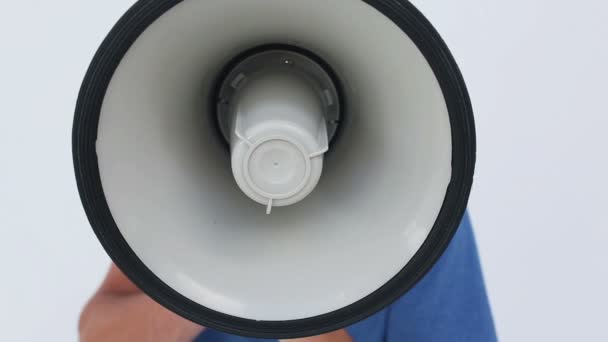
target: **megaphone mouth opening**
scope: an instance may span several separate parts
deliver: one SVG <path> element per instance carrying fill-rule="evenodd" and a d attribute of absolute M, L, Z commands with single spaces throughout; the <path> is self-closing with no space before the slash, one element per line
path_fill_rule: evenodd
<path fill-rule="evenodd" d="M 110 257 L 137 286 L 162 305 L 184 317 L 205 326 L 235 334 L 263 338 L 284 339 L 315 335 L 349 326 L 381 310 L 414 287 L 444 253 L 465 212 L 473 178 L 475 159 L 475 131 L 472 109 L 464 81 L 450 51 L 434 28 L 411 3 L 399 0 L 213 1 L 143 0 L 137 2 L 114 27 L 97 52 L 87 72 L 78 97 L 73 128 L 73 157 L 78 188 L 90 225 Z M 276 41 L 270 48 L 295 52 L 313 60 L 331 77 L 339 98 L 340 118 L 325 161 L 327 166 L 317 190 L 306 200 L 268 217 L 240 192 L 229 172 L 230 159 L 217 108 L 220 88 L 230 70 L 244 58 Z M 274 162 L 264 159 L 264 167 L 273 168 Z"/>

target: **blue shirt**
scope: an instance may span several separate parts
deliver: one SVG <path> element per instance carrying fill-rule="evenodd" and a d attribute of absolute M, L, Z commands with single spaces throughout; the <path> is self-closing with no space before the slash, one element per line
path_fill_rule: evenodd
<path fill-rule="evenodd" d="M 356 342 L 497 342 L 495 330 L 481 271 L 477 249 L 469 217 L 466 216 L 447 250 L 434 267 L 416 286 L 399 300 L 386 309 L 367 319 L 352 326 L 347 329 Z M 244 342 L 269 341 L 228 335 L 209 329 L 198 338 L 196 342 Z"/>

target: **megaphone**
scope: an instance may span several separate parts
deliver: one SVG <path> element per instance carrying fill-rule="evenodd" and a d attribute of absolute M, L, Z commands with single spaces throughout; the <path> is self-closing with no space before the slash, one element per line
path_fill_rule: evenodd
<path fill-rule="evenodd" d="M 475 160 L 475 137 L 473 115 L 465 84 L 453 57 L 435 29 L 413 5 L 404 0 L 305 0 L 139 0 L 119 21 L 102 43 L 88 70 L 78 98 L 73 129 L 73 157 L 80 196 L 91 226 L 110 257 L 135 284 L 160 304 L 191 321 L 230 333 L 263 338 L 292 338 L 318 334 L 350 325 L 375 313 L 406 293 L 426 274 L 447 247 L 463 216 L 472 184 Z"/>

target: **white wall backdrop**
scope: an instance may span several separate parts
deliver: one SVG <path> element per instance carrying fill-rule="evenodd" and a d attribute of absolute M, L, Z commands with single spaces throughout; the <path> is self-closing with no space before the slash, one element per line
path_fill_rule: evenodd
<path fill-rule="evenodd" d="M 528 0 L 492 1 L 484 0 L 434 1 L 416 1 L 443 35 L 456 56 L 467 81 L 476 111 L 479 145 L 476 181 L 470 207 L 474 219 L 499 334 L 502 341 L 608 341 L 608 333 L 605 328 L 605 309 L 608 305 L 608 269 L 605 264 L 608 259 L 608 133 L 608 4 L 602 1 Z"/>
<path fill-rule="evenodd" d="M 459 1 L 417 0 L 416 4 L 426 13 L 451 47 L 469 85 L 476 112 L 479 140 L 479 164 L 471 205 L 498 330 L 502 341 L 608 341 L 604 325 L 608 296 L 608 247 L 608 152 L 608 6 L 604 1 L 526 0 L 463 0 Z M 0 11 L 0 264 L 3 273 L 0 284 L 0 341 L 75 341 L 78 311 L 100 281 L 109 261 L 92 233 L 80 205 L 73 176 L 70 145 L 72 113 L 79 86 L 94 51 L 116 20 L 134 2 L 122 0 L 91 1 L 71 0 L 6 2 Z"/>

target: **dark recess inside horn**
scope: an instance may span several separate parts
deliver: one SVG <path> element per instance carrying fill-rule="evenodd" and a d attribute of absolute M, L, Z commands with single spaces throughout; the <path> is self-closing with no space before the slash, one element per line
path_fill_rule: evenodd
<path fill-rule="evenodd" d="M 220 106 L 227 103 L 221 103 L 226 100 L 222 98 L 221 94 L 223 85 L 228 81 L 227 79 L 238 65 L 250 58 L 254 56 L 273 51 L 291 53 L 300 55 L 312 61 L 317 65 L 322 68 L 323 72 L 329 77 L 336 93 L 338 113 L 337 114 L 337 119 L 331 119 L 327 121 L 328 126 L 333 128 L 330 133 L 329 146 L 329 152 L 325 155 L 331 155 L 334 145 L 339 142 L 345 125 L 341 124 L 347 120 L 348 112 L 347 103 L 343 89 L 341 80 L 330 65 L 323 59 L 316 54 L 306 49 L 292 45 L 282 44 L 266 44 L 250 48 L 245 50 L 228 61 L 225 65 L 218 73 L 213 84 L 212 91 L 208 96 L 209 100 L 207 102 L 209 106 L 207 111 L 211 116 L 206 120 L 214 125 L 216 137 L 228 152 L 230 148 L 229 142 L 226 137 L 222 132 L 222 126 L 220 120 Z"/>

